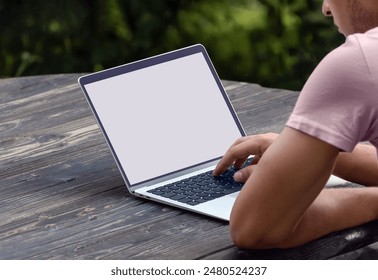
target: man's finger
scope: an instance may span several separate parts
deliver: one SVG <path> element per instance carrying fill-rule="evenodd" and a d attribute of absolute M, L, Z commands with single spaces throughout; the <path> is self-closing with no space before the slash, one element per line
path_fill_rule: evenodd
<path fill-rule="evenodd" d="M 238 171 L 234 174 L 234 180 L 237 182 L 239 182 L 243 183 L 247 181 L 251 174 L 252 174 L 254 167 L 253 165 L 250 165 Z"/>
<path fill-rule="evenodd" d="M 235 145 L 230 147 L 229 149 L 220 161 L 213 172 L 214 176 L 218 176 L 228 169 L 227 168 L 231 166 L 232 164 L 236 163 L 237 167 L 239 167 L 241 161 L 244 163 L 245 160 L 251 155 L 256 155 L 260 151 L 259 147 L 259 143 L 257 143 L 246 141 L 242 141 Z"/>

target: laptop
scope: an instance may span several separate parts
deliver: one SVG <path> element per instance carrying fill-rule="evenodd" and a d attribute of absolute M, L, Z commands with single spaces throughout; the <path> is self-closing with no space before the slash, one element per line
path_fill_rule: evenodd
<path fill-rule="evenodd" d="M 113 68 L 80 77 L 78 81 L 96 119 L 108 144 L 129 192 L 136 196 L 228 221 L 233 203 L 242 186 L 232 180 L 232 170 L 216 179 L 212 175 L 212 171 L 223 154 L 238 137 L 246 135 L 210 59 L 204 47 L 198 44 Z"/>
<path fill-rule="evenodd" d="M 198 44 L 131 63 L 80 77 L 79 83 L 108 144 L 129 192 L 135 196 L 177 207 L 223 220 L 229 221 L 231 209 L 243 184 L 234 182 L 232 175 L 236 171 L 231 168 L 219 177 L 213 177 L 212 172 L 220 158 L 236 139 L 246 135 L 210 59 L 204 47 Z"/>

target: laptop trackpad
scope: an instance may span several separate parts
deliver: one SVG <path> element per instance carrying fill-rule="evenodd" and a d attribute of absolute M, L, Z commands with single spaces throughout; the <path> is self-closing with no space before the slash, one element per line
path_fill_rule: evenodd
<path fill-rule="evenodd" d="M 197 211 L 204 212 L 211 216 L 219 218 L 223 220 L 229 221 L 231 210 L 235 201 L 236 198 L 239 193 L 240 192 L 237 192 L 232 194 L 201 204 L 196 206 L 195 209 Z"/>

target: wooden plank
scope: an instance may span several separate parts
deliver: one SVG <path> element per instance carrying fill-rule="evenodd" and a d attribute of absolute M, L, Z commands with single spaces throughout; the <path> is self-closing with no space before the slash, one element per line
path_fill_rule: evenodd
<path fill-rule="evenodd" d="M 278 133 L 282 130 L 291 112 L 298 97 L 298 93 L 291 91 L 264 88 L 255 84 L 229 82 L 225 82 L 225 88 L 227 91 L 230 99 L 247 134 L 256 134 L 270 132 L 274 132 Z"/>

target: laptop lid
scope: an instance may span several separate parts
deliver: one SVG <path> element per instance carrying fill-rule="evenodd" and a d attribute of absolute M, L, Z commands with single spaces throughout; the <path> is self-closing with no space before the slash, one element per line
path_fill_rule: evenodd
<path fill-rule="evenodd" d="M 125 181 L 126 185 L 132 193 L 137 188 L 150 185 L 203 167 L 218 161 L 235 139 L 245 135 L 242 127 L 205 49 L 201 44 L 188 47 L 84 76 L 79 78 L 79 83 L 98 122 Z"/>

